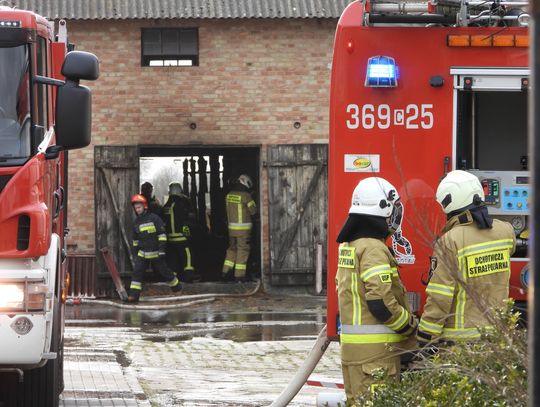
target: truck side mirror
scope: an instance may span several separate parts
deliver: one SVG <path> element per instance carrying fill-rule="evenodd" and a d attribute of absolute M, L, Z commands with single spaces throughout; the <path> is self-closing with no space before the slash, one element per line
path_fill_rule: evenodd
<path fill-rule="evenodd" d="M 82 79 L 85 80 L 96 80 L 99 75 L 99 65 L 97 57 L 94 54 L 82 51 L 72 51 L 67 53 L 61 70 L 62 75 L 66 77 L 67 80 L 72 80 L 77 82 Z"/>
<path fill-rule="evenodd" d="M 99 67 L 97 57 L 90 53 L 79 51 L 72 51 L 67 54 L 62 69 L 62 73 L 66 78 L 66 82 L 57 88 L 56 105 L 56 122 L 55 126 L 56 140 L 56 144 L 67 150 L 85 147 L 89 145 L 91 140 L 91 90 L 85 86 L 79 84 L 79 79 L 93 80 L 97 79 L 99 75 Z"/>

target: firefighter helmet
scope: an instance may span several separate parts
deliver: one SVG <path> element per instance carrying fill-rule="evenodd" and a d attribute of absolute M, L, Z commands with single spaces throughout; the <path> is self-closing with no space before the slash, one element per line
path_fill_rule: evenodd
<path fill-rule="evenodd" d="M 178 182 L 171 182 L 168 187 L 169 195 L 175 195 L 179 196 L 183 195 L 183 189 L 180 183 Z"/>
<path fill-rule="evenodd" d="M 151 195 L 153 191 L 153 186 L 150 182 L 146 181 L 141 186 L 141 194 L 149 196 L 151 196 Z"/>
<path fill-rule="evenodd" d="M 370 177 L 360 181 L 354 190 L 352 196 L 352 200 L 349 214 L 363 214 L 377 216 L 387 218 L 393 214 L 395 205 L 399 199 L 399 195 L 395 187 L 386 180 L 379 177 Z"/>
<path fill-rule="evenodd" d="M 474 175 L 468 172 L 460 170 L 455 170 L 450 172 L 443 178 L 438 187 L 436 193 L 436 200 L 441 206 L 444 212 L 447 214 L 461 210 L 465 210 L 472 205 L 479 205 L 484 201 L 485 197 L 484 191 L 478 178 Z"/>
<path fill-rule="evenodd" d="M 253 187 L 253 183 L 251 179 L 248 175 L 244 174 L 243 174 L 238 177 L 238 182 L 244 186 L 248 189 L 250 189 Z"/>
<path fill-rule="evenodd" d="M 141 194 L 136 194 L 132 196 L 131 200 L 131 204 L 133 205 L 136 203 L 141 203 L 143 204 L 145 209 L 148 209 L 148 203 L 146 198 Z"/>

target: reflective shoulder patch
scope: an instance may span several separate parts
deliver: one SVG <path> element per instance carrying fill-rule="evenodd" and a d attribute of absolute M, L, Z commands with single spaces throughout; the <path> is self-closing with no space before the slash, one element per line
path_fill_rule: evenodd
<path fill-rule="evenodd" d="M 510 272 L 509 250 L 496 250 L 498 251 L 487 252 L 466 256 L 467 266 L 467 274 L 469 278 L 480 277 L 496 273 L 506 272 Z"/>
<path fill-rule="evenodd" d="M 356 259 L 355 248 L 353 247 L 340 247 L 339 252 L 338 267 L 344 268 L 355 269 L 356 265 Z"/>
<path fill-rule="evenodd" d="M 238 204 L 241 203 L 241 196 L 232 194 L 227 194 L 226 199 L 227 202 L 232 203 Z"/>
<path fill-rule="evenodd" d="M 390 274 L 383 274 L 379 275 L 379 276 L 382 283 L 392 283 L 392 275 Z"/>

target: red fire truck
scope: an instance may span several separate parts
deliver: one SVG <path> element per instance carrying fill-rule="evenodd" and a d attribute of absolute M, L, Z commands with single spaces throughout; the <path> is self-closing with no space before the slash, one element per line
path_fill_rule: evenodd
<path fill-rule="evenodd" d="M 96 80 L 99 70 L 97 58 L 92 54 L 79 51 L 66 52 L 69 48 L 65 21 L 59 21 L 58 32 L 54 34 L 54 24 L 31 12 L 0 7 L 0 405 L 37 406 L 57 406 L 63 386 L 63 309 L 69 283 L 64 246 L 64 238 L 67 232 L 67 150 L 85 147 L 90 143 L 91 117 L 91 94 L 88 88 L 79 84 L 79 80 Z"/>
<path fill-rule="evenodd" d="M 354 1 L 344 12 L 337 27 L 332 68 L 330 108 L 328 282 L 328 337 L 336 337 L 339 332 L 339 319 L 334 279 L 337 267 L 337 235 L 347 215 L 353 190 L 359 180 L 371 176 L 384 177 L 396 186 L 404 204 L 404 214 L 401 226 L 390 242 L 400 266 L 400 274 L 408 290 L 413 308 L 420 311 L 425 299 L 424 293 L 433 241 L 446 220 L 434 197 L 438 183 L 447 172 L 457 168 L 471 171 L 479 177 L 486 193 L 486 203 L 492 216 L 512 222 L 519 245 L 512 261 L 511 297 L 518 301 L 525 301 L 528 281 L 528 260 L 527 255 L 529 174 L 527 170 L 527 91 L 529 86 L 527 14 L 523 10 L 527 2 L 442 1 L 419 3 L 366 1 Z"/>

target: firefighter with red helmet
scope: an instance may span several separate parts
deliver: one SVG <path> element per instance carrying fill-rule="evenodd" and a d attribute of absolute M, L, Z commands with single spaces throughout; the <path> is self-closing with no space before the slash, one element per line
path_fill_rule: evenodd
<path fill-rule="evenodd" d="M 233 184 L 231 190 L 226 196 L 226 208 L 228 224 L 229 243 L 222 271 L 223 278 L 227 280 L 232 279 L 232 274 L 234 269 L 234 277 L 238 280 L 244 280 L 246 276 L 247 263 L 250 252 L 250 243 L 253 224 L 253 218 L 257 213 L 257 207 L 252 195 L 253 182 L 248 175 L 242 173 Z"/>
<path fill-rule="evenodd" d="M 437 188 L 436 199 L 447 216 L 447 222 L 443 229 L 443 235 L 436 241 L 431 259 L 430 279 L 426 290 L 427 298 L 422 317 L 418 327 L 417 338 L 420 346 L 428 346 L 436 351 L 436 343 L 440 340 L 447 342 L 480 338 L 479 328 L 489 327 L 490 323 L 484 311 L 488 308 L 501 308 L 505 306 L 509 293 L 510 258 L 515 249 L 515 234 L 513 228 L 509 223 L 491 218 L 484 203 L 485 197 L 482 185 L 474 174 L 459 170 L 455 170 L 447 174 Z"/>
<path fill-rule="evenodd" d="M 138 303 L 142 287 L 143 273 L 151 263 L 156 271 L 160 273 L 168 283 L 173 292 L 177 292 L 181 290 L 181 285 L 175 274 L 170 270 L 165 262 L 165 250 L 167 239 L 164 224 L 160 217 L 155 214 L 148 211 L 148 203 L 145 197 L 140 194 L 136 194 L 131 199 L 131 203 L 137 216 L 134 223 L 133 236 L 133 246 L 135 257 L 135 264 L 129 291 L 128 296 L 128 302 Z"/>
<path fill-rule="evenodd" d="M 377 373 L 384 372 L 388 377 L 398 379 L 400 374 L 400 355 L 409 345 L 408 337 L 416 330 L 417 322 L 409 307 L 398 271 L 398 265 L 385 241 L 399 226 L 402 210 L 402 205 L 396 189 L 385 178 L 371 177 L 359 182 L 354 191 L 348 217 L 337 238 L 339 245 L 338 270 L 336 276 L 336 281 L 341 325 L 340 336 L 342 370 L 347 398 L 351 403 L 355 396 L 372 390 L 382 382 Z"/>

